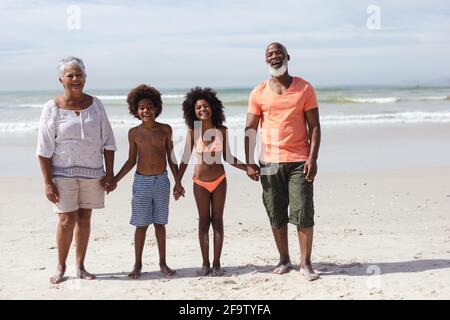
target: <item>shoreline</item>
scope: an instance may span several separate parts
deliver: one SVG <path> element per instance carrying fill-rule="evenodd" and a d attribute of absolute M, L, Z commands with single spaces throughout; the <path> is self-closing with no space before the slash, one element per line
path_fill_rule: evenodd
<path fill-rule="evenodd" d="M 344 127 L 322 126 L 322 141 L 318 160 L 319 172 L 360 172 L 395 169 L 442 166 L 450 164 L 450 148 L 442 148 L 448 143 L 447 138 L 450 134 L 450 125 L 435 123 L 433 124 L 405 124 L 401 126 L 360 126 Z M 0 169 L 0 177 L 40 177 L 40 169 L 35 155 L 36 141 L 36 134 L 30 134 L 20 135 L 2 135 L 0 146 L 4 154 L 9 156 L 3 157 Z M 118 150 L 115 157 L 115 170 L 117 171 L 126 160 L 128 155 L 127 129 L 114 130 Z M 243 161 L 244 157 L 243 128 L 230 127 L 230 145 L 233 153 Z M 185 137 L 185 129 L 181 130 L 174 130 L 174 142 L 177 159 L 180 160 Z"/>

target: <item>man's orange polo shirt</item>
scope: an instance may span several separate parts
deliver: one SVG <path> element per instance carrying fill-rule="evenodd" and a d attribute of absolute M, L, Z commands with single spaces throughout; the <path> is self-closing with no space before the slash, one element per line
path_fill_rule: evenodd
<path fill-rule="evenodd" d="M 251 93 L 249 99 L 248 113 L 254 114 L 260 116 L 261 138 L 261 152 L 260 159 L 265 162 L 281 163 L 284 162 L 295 162 L 306 161 L 309 155 L 310 149 L 310 145 L 307 126 L 306 123 L 305 112 L 318 107 L 316 95 L 311 85 L 306 81 L 298 77 L 293 77 L 292 85 L 281 95 L 274 92 L 270 87 L 268 80 L 257 86 Z"/>

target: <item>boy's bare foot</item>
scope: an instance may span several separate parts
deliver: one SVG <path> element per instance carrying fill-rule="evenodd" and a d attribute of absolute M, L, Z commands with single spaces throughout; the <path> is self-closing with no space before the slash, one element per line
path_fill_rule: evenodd
<path fill-rule="evenodd" d="M 291 269 L 292 269 L 292 265 L 290 261 L 286 261 L 288 262 L 280 262 L 273 271 L 274 274 L 278 274 L 280 275 L 286 273 Z"/>
<path fill-rule="evenodd" d="M 320 278 L 319 274 L 315 273 L 311 265 L 309 264 L 307 265 L 302 265 L 300 269 L 300 273 L 309 281 L 313 281 L 318 279 Z"/>
<path fill-rule="evenodd" d="M 164 275 L 165 276 L 172 276 L 176 274 L 176 271 L 171 269 L 166 265 L 162 265 L 161 267 L 160 265 L 160 270 Z"/>
<path fill-rule="evenodd" d="M 219 267 L 213 267 L 211 274 L 214 277 L 220 277 L 224 275 L 224 270 Z"/>
<path fill-rule="evenodd" d="M 141 272 L 142 266 L 139 266 L 135 265 L 133 269 L 128 275 L 128 277 L 133 278 L 131 279 L 136 279 L 140 277 L 141 276 Z"/>
<path fill-rule="evenodd" d="M 66 268 L 62 266 L 58 266 L 57 269 L 56 273 L 49 279 L 51 284 L 58 284 L 63 281 L 64 277 L 65 271 Z"/>
<path fill-rule="evenodd" d="M 211 272 L 211 268 L 208 266 L 202 266 L 202 269 L 197 271 L 197 275 L 202 276 L 206 276 Z"/>
<path fill-rule="evenodd" d="M 88 272 L 83 268 L 77 268 L 77 278 L 78 278 L 86 280 L 91 280 L 95 279 L 95 275 Z"/>

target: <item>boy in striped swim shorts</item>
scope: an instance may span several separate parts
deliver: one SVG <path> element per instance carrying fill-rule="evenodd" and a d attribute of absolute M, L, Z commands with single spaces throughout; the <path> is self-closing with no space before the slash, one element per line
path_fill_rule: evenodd
<path fill-rule="evenodd" d="M 166 262 L 166 231 L 165 226 L 168 222 L 168 213 L 170 193 L 170 185 L 166 168 L 168 164 L 175 180 L 175 186 L 173 190 L 173 194 L 176 200 L 185 193 L 179 178 L 177 162 L 173 151 L 172 130 L 170 126 L 156 121 L 162 110 L 162 104 L 160 92 L 151 86 L 141 85 L 133 89 L 128 95 L 127 100 L 130 113 L 142 121 L 140 125 L 129 130 L 129 158 L 115 177 L 114 186 L 137 164 L 137 170 L 134 176 L 134 181 L 132 189 L 132 212 L 130 224 L 136 227 L 134 240 L 135 250 L 135 262 L 133 270 L 129 273 L 129 277 L 135 279 L 140 278 L 142 267 L 142 255 L 148 226 L 154 224 L 155 234 L 158 246 L 160 271 L 167 276 L 175 275 L 175 271 L 169 268 Z"/>

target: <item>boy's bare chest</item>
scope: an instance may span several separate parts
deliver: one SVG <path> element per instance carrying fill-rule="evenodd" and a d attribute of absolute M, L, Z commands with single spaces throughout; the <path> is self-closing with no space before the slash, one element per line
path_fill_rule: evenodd
<path fill-rule="evenodd" d="M 137 135 L 135 140 L 138 147 L 147 149 L 152 148 L 164 148 L 166 144 L 166 138 L 167 138 L 165 133 L 156 131 L 156 132 L 140 134 Z"/>

